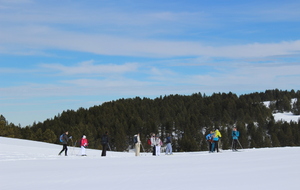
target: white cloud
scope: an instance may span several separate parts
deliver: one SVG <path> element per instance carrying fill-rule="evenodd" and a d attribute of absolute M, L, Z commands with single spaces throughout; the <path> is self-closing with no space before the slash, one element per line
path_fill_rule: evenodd
<path fill-rule="evenodd" d="M 138 63 L 126 63 L 121 65 L 111 64 L 93 64 L 96 63 L 92 60 L 88 61 L 85 61 L 78 64 L 74 66 L 67 66 L 60 64 L 42 64 L 40 65 L 41 67 L 58 71 L 65 75 L 89 74 L 102 74 L 100 75 L 107 74 L 117 74 L 124 73 L 133 72 L 137 71 L 138 67 Z"/>
<path fill-rule="evenodd" d="M 118 55 L 148 57 L 169 57 L 192 56 L 220 57 L 233 58 L 245 58 L 289 55 L 300 51 L 300 39 L 291 41 L 277 40 L 272 43 L 249 42 L 232 45 L 222 45 L 220 41 L 217 45 L 207 45 L 204 34 L 202 38 L 201 32 L 204 27 L 206 30 L 208 25 L 217 25 L 221 27 L 223 19 L 213 14 L 220 11 L 217 15 L 223 15 L 237 20 L 239 15 L 247 15 L 242 18 L 248 17 L 253 19 L 257 22 L 262 22 L 254 15 L 264 15 L 269 18 L 279 15 L 281 16 L 287 14 L 277 14 L 290 12 L 288 17 L 296 17 L 300 13 L 295 11 L 300 4 L 294 2 L 293 6 L 287 4 L 272 4 L 270 9 L 260 8 L 250 4 L 249 7 L 242 3 L 231 7 L 228 11 L 226 8 L 217 6 L 215 11 L 206 11 L 205 9 L 197 11 L 180 11 L 165 9 L 155 10 L 133 11 L 120 7 L 112 7 L 104 3 L 103 6 L 91 7 L 84 6 L 80 4 L 72 5 L 63 3 L 61 7 L 52 4 L 36 3 L 30 4 L 24 8 L 22 3 L 30 3 L 31 1 L 25 0 L 21 1 L 13 0 L 18 6 L 14 9 L 0 13 L 1 34 L 0 39 L 0 52 L 4 53 L 28 55 L 39 54 L 50 49 L 69 50 L 92 53 L 102 55 Z M 179 31 L 186 31 L 181 35 L 175 35 L 177 40 L 155 38 L 156 34 L 166 36 L 175 34 Z M 191 40 L 183 39 L 195 35 L 197 36 Z M 242 13 L 245 8 L 251 9 L 245 13 Z M 2 0 L 1 2 L 9 2 L 6 0 Z M 213 32 L 218 36 L 220 33 Z M 193 32 L 199 32 L 194 35 Z M 255 32 L 258 28 L 253 29 Z"/>
<path fill-rule="evenodd" d="M 203 45 L 199 42 L 181 41 L 151 40 L 141 39 L 125 38 L 108 35 L 93 35 L 59 31 L 47 30 L 41 32 L 38 28 L 23 29 L 15 29 L 13 33 L 4 29 L 3 33 L 0 37 L 1 43 L 12 44 L 18 48 L 24 48 L 31 47 L 34 49 L 50 49 L 54 48 L 64 50 L 70 50 L 86 52 L 104 55 L 121 55 L 130 56 L 153 57 L 167 57 L 190 56 L 224 57 L 231 58 L 249 58 L 275 56 L 281 56 L 294 54 L 300 52 L 300 40 L 290 41 L 284 41 L 276 43 L 258 43 L 224 46 L 207 46 Z"/>
<path fill-rule="evenodd" d="M 0 0 L 0 3 L 13 4 L 21 4 L 28 3 L 32 3 L 32 0 Z"/>
<path fill-rule="evenodd" d="M 300 71 L 300 63 L 294 63 L 287 64 L 283 63 L 247 64 L 243 62 L 224 65 L 215 65 L 215 68 L 201 74 L 191 74 L 185 71 L 181 71 L 176 67 L 170 66 L 163 69 L 153 66 L 143 66 L 137 63 L 127 63 L 120 65 L 98 65 L 92 60 L 77 64 L 73 66 L 67 66 L 59 64 L 45 64 L 39 69 L 23 70 L 28 73 L 38 73 L 47 71 L 55 81 L 48 84 L 44 82 L 39 83 L 39 81 L 34 82 L 24 81 L 26 85 L 22 85 L 14 87 L 0 88 L 1 97 L 12 97 L 22 95 L 22 97 L 39 96 L 59 96 L 88 95 L 119 94 L 144 95 L 144 96 L 156 94 L 158 96 L 162 94 L 178 93 L 193 93 L 199 91 L 226 91 L 230 90 L 234 92 L 238 89 L 241 91 L 251 89 L 254 91 L 276 88 L 285 89 L 296 89 L 300 88 L 298 81 L 300 80 L 299 69 Z M 189 66 L 193 70 L 201 70 L 201 65 Z M 5 72 L 21 72 L 22 70 L 6 69 Z M 138 78 L 132 77 L 137 74 L 141 75 Z M 57 77 L 57 75 L 62 76 L 64 77 Z M 131 75 L 126 74 L 131 73 Z"/>

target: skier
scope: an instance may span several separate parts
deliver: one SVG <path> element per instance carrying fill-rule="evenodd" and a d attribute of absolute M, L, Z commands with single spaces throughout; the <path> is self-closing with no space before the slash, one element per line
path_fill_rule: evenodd
<path fill-rule="evenodd" d="M 239 130 L 238 132 L 236 127 L 234 127 L 232 133 L 233 142 L 232 143 L 232 151 L 237 151 L 237 146 L 239 134 Z"/>
<path fill-rule="evenodd" d="M 68 131 L 66 131 L 66 132 L 62 134 L 61 139 L 63 146 L 63 147 L 59 154 L 57 155 L 61 155 L 62 152 L 65 151 L 65 156 L 67 156 L 67 150 L 68 150 L 67 146 L 68 140 L 72 138 L 72 136 L 68 137 Z"/>
<path fill-rule="evenodd" d="M 88 145 L 88 141 L 85 135 L 84 134 L 81 140 L 81 144 L 80 142 L 81 146 L 81 155 L 84 156 L 88 156 L 86 154 L 86 150 L 85 149 Z"/>
<path fill-rule="evenodd" d="M 134 136 L 135 150 L 135 156 L 140 156 L 140 147 L 141 143 L 140 138 L 140 134 L 139 133 L 135 135 Z"/>
<path fill-rule="evenodd" d="M 153 135 L 152 133 L 150 138 L 151 144 L 153 151 L 152 155 L 155 156 L 156 154 L 156 140 L 154 132 Z"/>
<path fill-rule="evenodd" d="M 213 131 L 209 131 L 211 132 L 207 135 L 206 136 L 206 140 L 208 144 L 209 153 L 210 153 L 214 150 L 212 150 L 213 136 Z"/>
<path fill-rule="evenodd" d="M 170 134 L 168 132 L 166 139 L 166 145 L 167 143 L 166 148 L 166 155 L 170 154 L 170 155 L 174 154 L 172 152 L 172 143 L 171 145 L 172 141 L 172 138 Z"/>
<path fill-rule="evenodd" d="M 162 143 L 161 138 L 160 140 L 159 136 L 156 136 L 155 141 L 155 146 L 156 156 L 160 156 L 160 154 Z"/>
<path fill-rule="evenodd" d="M 101 142 L 103 149 L 102 147 L 102 152 L 101 156 L 106 156 L 106 151 L 108 147 L 108 140 L 109 142 L 108 136 L 108 132 L 104 132 L 106 133 L 102 136 Z"/>
<path fill-rule="evenodd" d="M 214 152 L 216 148 L 217 152 L 219 152 L 219 141 L 222 136 L 219 130 L 217 128 L 214 132 L 213 137 L 213 143 L 212 148 L 213 150 L 212 151 Z"/>

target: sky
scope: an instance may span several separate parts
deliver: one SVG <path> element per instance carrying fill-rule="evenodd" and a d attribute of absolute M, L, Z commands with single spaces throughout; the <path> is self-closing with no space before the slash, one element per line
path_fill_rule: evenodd
<path fill-rule="evenodd" d="M 0 0 L 0 112 L 8 122 L 23 127 L 52 118 L 65 110 L 76 110 L 81 107 L 86 108 L 122 98 L 146 97 L 151 98 L 172 94 L 189 95 L 199 92 L 205 94 L 233 92 L 238 95 L 274 89 L 287 90 L 300 90 L 300 22 L 300 2 L 295 0 L 275 1 L 257 0 L 249 1 L 227 0 L 189 0 L 185 1 L 171 0 L 160 1 L 126 0 L 119 1 L 93 0 L 89 1 L 69 0 L 62 1 L 54 0 Z"/>
<path fill-rule="evenodd" d="M 214 190 L 218 189 L 227 190 L 237 190 L 270 189 L 274 190 L 291 189 L 297 189 L 299 185 L 298 180 L 300 172 L 299 158 L 300 154 L 299 147 L 264 148 L 240 149 L 237 153 L 230 150 L 224 150 L 220 153 L 208 153 L 208 151 L 194 152 L 176 152 L 172 155 L 166 155 L 163 153 L 159 156 L 153 156 L 149 153 L 141 152 L 141 156 L 135 157 L 134 151 L 126 152 L 120 152 L 108 151 L 106 157 L 101 157 L 101 150 L 91 149 L 86 150 L 87 156 L 81 156 L 79 147 L 73 147 L 69 146 L 68 152 L 68 156 L 57 156 L 62 146 L 47 143 L 10 138 L 0 137 L 0 166 L 1 190 L 15 190 L 26 189 L 35 190 L 72 189 L 76 190 L 85 189 L 103 189 L 116 190 L 123 189 L 127 190 L 136 188 L 145 190 L 162 189 L 172 190 L 189 189 L 199 189 Z"/>

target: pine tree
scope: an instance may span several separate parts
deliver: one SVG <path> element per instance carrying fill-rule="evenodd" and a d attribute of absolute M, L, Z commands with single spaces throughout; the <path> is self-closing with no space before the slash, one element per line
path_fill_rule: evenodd
<path fill-rule="evenodd" d="M 292 109 L 292 113 L 295 115 L 300 115 L 300 98 L 297 98 L 295 102 L 293 104 Z"/>
<path fill-rule="evenodd" d="M 280 147 L 281 146 L 276 134 L 271 134 L 272 146 L 275 147 Z"/>
<path fill-rule="evenodd" d="M 45 142 L 51 143 L 55 143 L 57 139 L 57 137 L 52 130 L 48 129 L 46 129 L 44 133 L 42 135 L 42 140 Z"/>

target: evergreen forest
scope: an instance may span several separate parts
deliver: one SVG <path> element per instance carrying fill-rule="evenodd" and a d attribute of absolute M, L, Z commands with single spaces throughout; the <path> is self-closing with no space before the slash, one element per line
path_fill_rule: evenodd
<path fill-rule="evenodd" d="M 69 145 L 76 146 L 83 135 L 86 135 L 89 141 L 89 148 L 98 149 L 102 149 L 101 142 L 101 136 L 107 131 L 109 135 L 109 143 L 112 150 L 117 151 L 126 151 L 132 147 L 134 134 L 140 133 L 143 146 L 146 150 L 150 148 L 146 141 L 150 133 L 158 134 L 163 141 L 168 133 L 172 134 L 173 140 L 173 151 L 207 151 L 207 143 L 205 137 L 211 130 L 218 128 L 222 135 L 221 141 L 223 149 L 231 149 L 231 132 L 233 127 L 236 127 L 240 133 L 239 141 L 244 148 L 278 147 L 289 146 L 300 146 L 300 122 L 275 121 L 272 114 L 278 112 L 291 112 L 296 115 L 300 115 L 300 90 L 285 91 L 276 89 L 263 92 L 250 93 L 238 96 L 233 93 L 215 93 L 209 96 L 200 93 L 196 93 L 191 95 L 175 95 L 161 96 L 154 99 L 135 97 L 136 98 L 121 99 L 103 103 L 102 105 L 96 105 L 87 109 L 83 108 L 76 110 L 66 110 L 50 119 L 45 120 L 44 122 L 34 123 L 30 126 L 22 127 L 8 122 L 2 114 L 0 117 L 0 136 L 33 140 L 51 143 L 60 144 L 59 137 L 63 132 L 68 131 L 72 139 Z M 269 106 L 265 107 L 264 102 L 268 102 Z"/>

